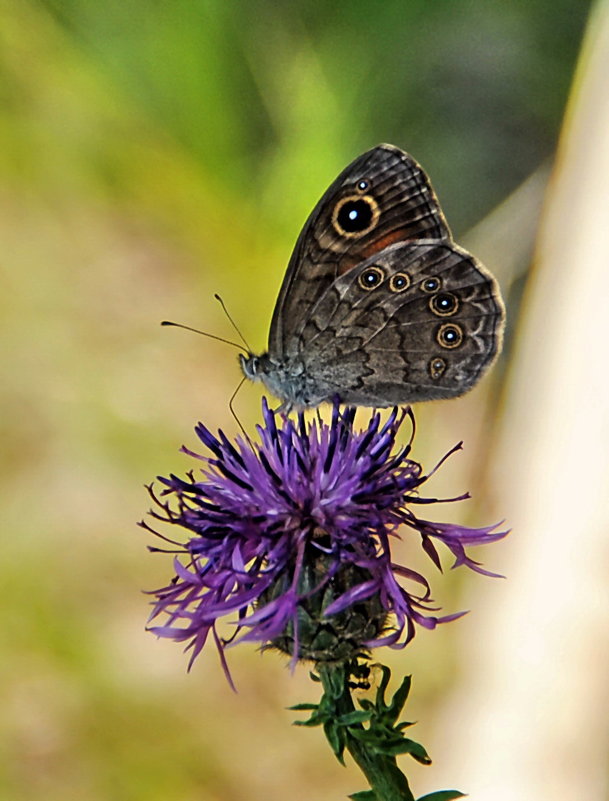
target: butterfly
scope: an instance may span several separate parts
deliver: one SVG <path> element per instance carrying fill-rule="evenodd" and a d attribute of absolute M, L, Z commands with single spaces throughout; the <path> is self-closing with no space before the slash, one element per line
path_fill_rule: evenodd
<path fill-rule="evenodd" d="M 492 363 L 500 349 L 504 325 L 504 308 L 495 278 L 469 253 L 455 244 L 427 175 L 411 156 L 395 146 L 382 144 L 357 157 L 327 189 L 306 221 L 289 262 L 271 322 L 267 353 L 240 355 L 241 368 L 247 378 L 263 382 L 270 392 L 283 401 L 283 409 L 311 407 L 332 399 L 352 405 L 384 407 L 459 396 L 473 387 Z"/>

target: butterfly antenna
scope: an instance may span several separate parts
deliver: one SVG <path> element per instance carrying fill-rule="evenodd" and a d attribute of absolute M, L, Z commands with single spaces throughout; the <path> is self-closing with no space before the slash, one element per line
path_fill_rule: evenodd
<path fill-rule="evenodd" d="M 169 321 L 162 321 L 161 326 L 170 326 L 177 327 L 197 333 L 235 347 L 243 351 L 248 355 L 252 352 L 240 344 L 215 335 L 209 333 L 189 326 Z"/>
<path fill-rule="evenodd" d="M 239 383 L 237 387 L 233 393 L 229 401 L 228 405 L 231 413 L 238 425 L 245 438 L 250 446 L 253 447 L 251 440 L 240 420 L 235 410 L 233 405 L 235 398 L 240 390 L 245 380 L 245 375 Z"/>
<path fill-rule="evenodd" d="M 248 344 L 232 317 L 229 313 L 223 300 L 218 293 L 214 294 L 215 299 L 219 302 L 224 312 L 241 340 L 244 344 L 248 354 L 252 353 L 251 349 Z"/>

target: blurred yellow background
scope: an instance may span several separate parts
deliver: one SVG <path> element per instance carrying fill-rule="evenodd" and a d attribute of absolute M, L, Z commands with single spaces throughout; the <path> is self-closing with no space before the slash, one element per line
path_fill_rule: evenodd
<path fill-rule="evenodd" d="M 430 769 L 404 764 L 417 794 L 457 786 L 475 800 L 608 798 L 607 635 L 609 624 L 607 360 L 604 348 L 609 250 L 609 4 L 567 0 L 492 4 L 477 0 L 363 2 L 175 0 L 170 3 L 139 0 L 7 0 L 0 11 L 0 140 L 2 528 L 0 658 L 0 800 L 175 801 L 338 799 L 365 787 L 357 769 L 336 764 L 319 730 L 291 729 L 288 705 L 317 698 L 305 666 L 291 674 L 284 658 L 244 645 L 227 652 L 239 694 L 229 689 L 212 648 L 202 654 L 189 675 L 179 646 L 144 633 L 148 599 L 139 591 L 164 585 L 171 574 L 170 558 L 147 554 L 148 536 L 134 526 L 149 506 L 143 485 L 159 474 L 191 468 L 178 446 L 195 444 L 194 423 L 236 432 L 226 403 L 241 377 L 233 349 L 157 323 L 170 318 L 229 338 L 234 335 L 212 293 L 220 293 L 255 351 L 263 350 L 275 297 L 300 226 L 330 181 L 358 153 L 384 140 L 412 152 L 429 173 L 456 238 L 484 261 L 502 285 L 509 317 L 504 354 L 484 382 L 465 398 L 418 407 L 414 456 L 429 467 L 461 438 L 466 446 L 433 480 L 437 495 L 471 491 L 475 500 L 441 508 L 443 518 L 480 526 L 505 517 L 514 530 L 509 540 L 475 555 L 490 569 L 507 574 L 507 581 L 425 570 L 446 612 L 472 608 L 465 620 L 419 635 L 405 651 L 378 655 L 398 673 L 415 675 L 409 718 L 435 762 Z M 236 399 L 239 415 L 249 429 L 259 418 L 259 387 L 249 384 Z"/>

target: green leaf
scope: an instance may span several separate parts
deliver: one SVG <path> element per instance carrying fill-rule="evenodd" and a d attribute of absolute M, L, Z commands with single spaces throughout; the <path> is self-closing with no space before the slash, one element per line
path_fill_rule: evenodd
<path fill-rule="evenodd" d="M 366 743 L 375 747 L 382 746 L 386 741 L 386 737 L 383 737 L 384 733 L 381 734 L 373 729 L 355 728 L 349 728 L 349 735 L 358 741 Z"/>
<path fill-rule="evenodd" d="M 416 801 L 452 801 L 459 798 L 465 797 L 465 794 L 455 790 L 445 790 L 443 791 L 436 791 L 421 797 Z"/>
<path fill-rule="evenodd" d="M 404 706 L 409 694 L 411 688 L 412 676 L 405 676 L 402 683 L 393 696 L 390 704 L 388 708 L 388 712 L 392 723 L 396 721 Z"/>
<path fill-rule="evenodd" d="M 387 751 L 388 755 L 397 756 L 395 755 L 407 753 L 422 764 L 429 765 L 432 761 L 423 746 L 407 738 L 402 738 L 400 743 L 390 746 Z"/>
<path fill-rule="evenodd" d="M 348 726 L 369 721 L 371 717 L 372 712 L 355 710 L 340 716 L 338 720 L 343 725 Z"/>
<path fill-rule="evenodd" d="M 384 665 L 379 665 L 383 675 L 376 693 L 376 705 L 377 709 L 384 709 L 386 706 L 384 699 L 385 692 L 389 683 L 391 675 L 390 669 Z"/>
<path fill-rule="evenodd" d="M 318 710 L 318 705 L 311 703 L 302 703 L 291 706 L 287 707 L 288 710 L 303 711 L 314 710 Z"/>
<path fill-rule="evenodd" d="M 341 764 L 344 764 L 343 752 L 345 744 L 344 739 L 344 735 L 334 721 L 329 721 L 324 724 L 324 731 L 330 745 L 335 755 Z"/>
<path fill-rule="evenodd" d="M 328 693 L 334 700 L 341 698 L 343 694 L 345 683 L 345 671 L 343 666 L 331 667 L 325 666 L 325 672 L 327 679 L 325 686 Z"/>
<path fill-rule="evenodd" d="M 366 790 L 357 792 L 348 796 L 353 801 L 378 801 L 377 796 L 375 792 L 371 790 Z"/>

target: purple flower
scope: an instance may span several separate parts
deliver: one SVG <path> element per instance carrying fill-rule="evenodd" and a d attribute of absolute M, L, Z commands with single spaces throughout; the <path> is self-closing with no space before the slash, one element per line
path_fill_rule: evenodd
<path fill-rule="evenodd" d="M 425 520 L 413 510 L 438 499 L 421 497 L 418 489 L 440 465 L 425 476 L 421 465 L 409 458 L 414 432 L 414 419 L 411 410 L 393 410 L 384 424 L 376 411 L 363 431 L 354 430 L 355 409 L 334 407 L 330 425 L 319 418 L 308 423 L 301 412 L 294 421 L 271 411 L 263 401 L 264 425 L 258 427 L 259 445 L 237 438 L 234 444 L 220 431 L 216 437 L 201 423 L 195 432 L 211 455 L 204 456 L 182 449 L 205 463 L 199 473 L 158 479 L 164 487 L 160 493 L 148 487 L 155 504 L 151 517 L 189 531 L 185 544 L 168 539 L 144 523 L 140 524 L 172 544 L 186 559 L 174 558 L 175 577 L 169 585 L 158 590 L 151 618 L 165 615 L 164 625 L 150 627 L 157 635 L 187 642 L 194 660 L 212 633 L 226 670 L 223 651 L 227 641 L 216 632 L 217 620 L 232 613 L 236 636 L 274 646 L 298 658 L 328 661 L 346 659 L 377 645 L 402 647 L 414 637 L 416 623 L 430 629 L 463 613 L 436 617 L 428 582 L 420 573 L 391 561 L 391 540 L 398 535 L 417 535 L 426 554 L 440 568 L 436 542 L 442 542 L 456 558 L 453 566 L 462 565 L 491 576 L 466 554 L 465 546 L 494 542 L 507 534 L 493 526 L 477 529 Z M 412 424 L 412 436 L 406 446 L 395 445 L 398 432 L 407 416 Z"/>

